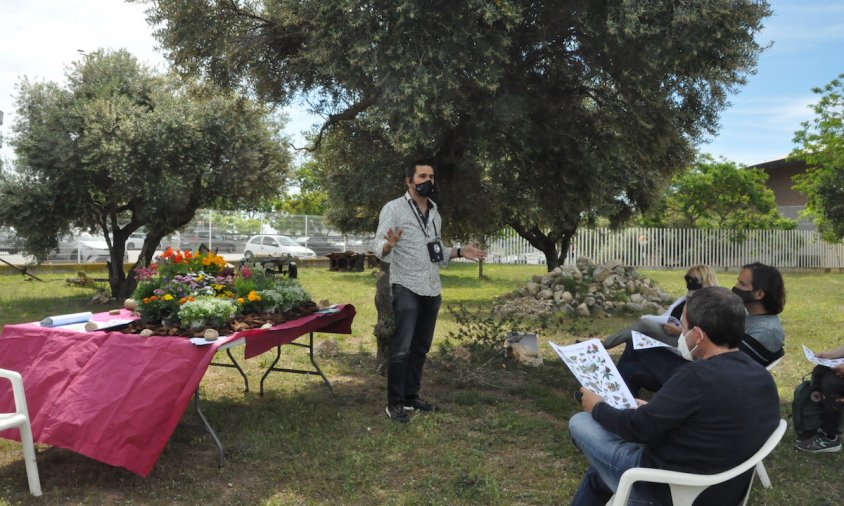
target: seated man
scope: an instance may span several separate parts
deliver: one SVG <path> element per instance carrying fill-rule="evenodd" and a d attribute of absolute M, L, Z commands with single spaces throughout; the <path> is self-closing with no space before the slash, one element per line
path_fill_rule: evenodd
<path fill-rule="evenodd" d="M 783 347 L 785 335 L 778 315 L 782 312 L 785 302 L 784 284 L 781 273 L 774 267 L 758 263 L 744 265 L 732 290 L 743 302 L 747 313 L 743 335 L 739 348 L 760 364 L 766 366 L 784 355 Z M 678 368 L 686 362 L 677 349 L 671 348 L 656 348 L 635 350 L 629 345 L 622 354 L 617 364 L 618 369 L 634 396 L 638 396 L 640 389 L 644 388 L 651 391 L 657 391 Z"/>
<path fill-rule="evenodd" d="M 617 488 L 621 475 L 630 467 L 647 467 L 711 475 L 733 468 L 753 455 L 764 443 L 777 426 L 780 418 L 778 393 L 772 377 L 764 368 L 738 349 L 744 330 L 745 311 L 741 301 L 725 288 L 707 286 L 688 299 L 681 320 L 680 348 L 693 360 L 679 368 L 649 402 L 638 400 L 638 409 L 616 409 L 603 402 L 602 398 L 586 388 L 581 388 L 583 411 L 570 419 L 569 427 L 573 441 L 584 453 L 590 465 L 572 501 L 574 505 L 604 504 Z M 745 494 L 752 470 L 734 479 L 711 487 L 699 495 L 696 505 L 738 504 Z M 634 486 L 632 500 L 660 504 L 672 504 L 667 486 L 641 483 Z"/>
<path fill-rule="evenodd" d="M 842 417 L 844 413 L 844 365 L 829 368 L 818 364 L 813 372 L 813 377 L 817 378 L 820 391 L 823 396 L 823 413 L 820 426 L 816 432 L 796 441 L 795 447 L 800 450 L 816 453 L 839 452 L 841 448 L 840 436 Z M 844 358 L 844 345 L 838 348 L 817 354 L 819 358 L 833 359 Z"/>

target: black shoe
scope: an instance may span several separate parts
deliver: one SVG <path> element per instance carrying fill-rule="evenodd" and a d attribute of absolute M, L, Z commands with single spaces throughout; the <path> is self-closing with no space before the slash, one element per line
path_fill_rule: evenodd
<path fill-rule="evenodd" d="M 410 417 L 403 406 L 400 404 L 396 404 L 392 405 L 388 405 L 386 408 L 386 413 L 389 418 L 394 421 L 402 423 L 406 423 L 410 421 Z"/>
<path fill-rule="evenodd" d="M 438 406 L 427 402 L 420 398 L 416 398 L 409 401 L 405 401 L 404 406 L 405 411 L 415 411 L 413 410 L 429 412 L 438 410 Z"/>

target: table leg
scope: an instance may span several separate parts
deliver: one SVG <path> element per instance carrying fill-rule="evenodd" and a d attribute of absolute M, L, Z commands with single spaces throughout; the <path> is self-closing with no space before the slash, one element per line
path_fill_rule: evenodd
<path fill-rule="evenodd" d="M 247 376 L 234 357 L 231 352 L 231 349 L 226 349 L 226 352 L 232 364 L 212 362 L 210 365 L 222 367 L 236 368 L 242 377 L 244 381 L 245 387 L 245 392 L 249 392 L 249 382 Z"/>
<path fill-rule="evenodd" d="M 225 464 L 225 451 L 221 441 L 200 409 L 200 396 L 199 389 L 197 389 L 194 396 L 195 402 L 195 410 L 207 430 L 211 436 L 218 450 L 219 462 L 219 467 L 222 468 Z"/>
<path fill-rule="evenodd" d="M 309 335 L 309 344 L 305 344 L 293 342 L 287 344 L 287 346 L 294 346 L 305 347 L 309 349 L 309 356 L 312 364 L 316 370 L 305 370 L 282 368 L 276 368 L 275 366 L 278 362 L 280 358 L 280 346 L 276 346 L 276 357 L 272 363 L 261 378 L 260 387 L 260 395 L 263 395 L 264 388 L 263 387 L 265 379 L 272 371 L 281 372 L 287 372 L 300 374 L 319 375 L 327 386 L 331 395 L 333 395 L 333 389 L 329 381 L 319 367 L 315 360 L 313 352 L 313 331 Z"/>

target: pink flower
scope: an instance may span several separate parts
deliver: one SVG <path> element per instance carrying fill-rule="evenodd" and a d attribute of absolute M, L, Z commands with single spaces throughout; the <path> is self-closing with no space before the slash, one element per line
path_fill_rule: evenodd
<path fill-rule="evenodd" d="M 251 272 L 249 268 L 245 265 L 241 267 L 240 272 L 241 276 L 244 278 L 248 278 L 251 276 Z"/>

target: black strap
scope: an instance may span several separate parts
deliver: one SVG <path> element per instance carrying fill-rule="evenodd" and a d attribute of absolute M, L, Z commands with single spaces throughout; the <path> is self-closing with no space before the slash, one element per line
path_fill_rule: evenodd
<path fill-rule="evenodd" d="M 419 224 L 422 231 L 427 240 L 428 237 L 426 226 L 428 221 L 419 208 L 415 201 L 409 198 L 407 200 L 410 207 Z M 434 228 L 435 234 L 435 238 L 439 237 L 435 222 L 432 217 L 432 223 Z"/>
<path fill-rule="evenodd" d="M 763 345 L 749 334 L 745 334 L 739 345 L 740 350 L 748 355 L 763 366 L 767 367 L 768 365 L 784 355 L 784 350 L 781 348 L 775 352 L 771 352 Z"/>

